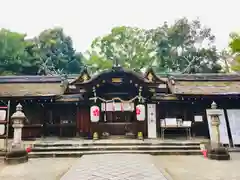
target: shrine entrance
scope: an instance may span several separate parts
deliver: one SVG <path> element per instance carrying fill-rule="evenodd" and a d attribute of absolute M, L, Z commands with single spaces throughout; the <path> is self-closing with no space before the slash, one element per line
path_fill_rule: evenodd
<path fill-rule="evenodd" d="M 135 112 L 134 114 L 135 110 L 134 103 L 124 102 L 125 103 L 119 102 L 115 103 L 113 102 L 111 103 L 102 103 L 101 106 L 101 119 L 105 122 L 117 123 L 132 122 L 136 121 Z"/>
<path fill-rule="evenodd" d="M 99 122 L 96 124 L 92 123 L 93 126 L 95 131 L 102 133 L 107 133 L 111 136 L 124 136 L 129 133 L 136 134 L 138 131 L 138 126 L 139 122 L 136 118 L 136 112 L 134 103 L 124 102 L 125 103 L 119 102 L 110 102 L 108 103 L 101 103 L 101 109 Z"/>
<path fill-rule="evenodd" d="M 121 123 L 133 122 L 135 119 L 134 114 L 133 112 L 129 112 L 125 111 L 126 112 L 115 112 L 111 113 L 114 115 L 111 115 L 110 114 L 110 112 L 106 113 L 109 114 L 109 115 L 106 116 L 110 116 L 113 117 L 112 118 L 111 122 L 116 123 L 123 122 Z"/>
<path fill-rule="evenodd" d="M 91 128 L 92 132 L 96 132 L 100 135 L 105 134 L 123 136 L 131 133 L 137 136 L 138 132 L 142 132 L 146 137 L 147 133 L 146 107 L 146 100 L 150 98 L 152 95 L 144 79 L 139 75 L 133 72 L 126 71 L 120 67 L 116 66 L 112 70 L 103 72 L 97 76 L 93 78 L 84 85 L 86 93 L 84 97 L 88 97 L 92 110 L 90 110 L 90 114 Z M 99 112 L 95 115 L 94 111 Z"/>

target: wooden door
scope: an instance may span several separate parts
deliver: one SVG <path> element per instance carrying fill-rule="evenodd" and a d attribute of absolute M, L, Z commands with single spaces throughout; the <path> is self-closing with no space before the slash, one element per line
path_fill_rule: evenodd
<path fill-rule="evenodd" d="M 91 131 L 90 113 L 90 109 L 88 107 L 84 107 L 80 106 L 81 107 L 76 107 L 78 108 L 77 115 L 77 130 L 79 134 L 83 136 L 87 136 L 91 135 L 92 132 Z"/>

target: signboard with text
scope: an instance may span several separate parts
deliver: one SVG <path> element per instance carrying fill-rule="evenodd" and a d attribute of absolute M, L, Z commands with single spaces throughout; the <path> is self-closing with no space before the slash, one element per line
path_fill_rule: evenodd
<path fill-rule="evenodd" d="M 240 118 L 239 120 L 240 116 L 240 109 L 227 109 L 227 112 L 229 124 L 231 134 L 234 146 L 235 145 L 240 145 Z"/>

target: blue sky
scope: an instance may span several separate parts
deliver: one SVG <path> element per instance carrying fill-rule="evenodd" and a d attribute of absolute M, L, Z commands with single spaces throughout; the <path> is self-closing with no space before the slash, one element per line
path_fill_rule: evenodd
<path fill-rule="evenodd" d="M 44 29 L 56 26 L 60 26 L 64 28 L 65 32 L 73 38 L 75 48 L 79 51 L 83 52 L 87 50 L 92 41 L 95 37 L 103 35 L 109 32 L 112 27 L 120 25 L 138 26 L 144 28 L 154 28 L 166 21 L 172 22 L 176 19 L 184 16 L 194 20 L 198 16 L 202 23 L 210 27 L 217 38 L 216 42 L 219 49 L 227 47 L 230 32 L 235 31 L 240 31 L 239 9 L 240 5 L 240 0 L 222 0 L 218 1 L 214 0 L 169 0 L 165 1 L 157 0 L 1 0 L 0 23 L 0 27 L 28 34 L 30 37 L 35 36 Z"/>

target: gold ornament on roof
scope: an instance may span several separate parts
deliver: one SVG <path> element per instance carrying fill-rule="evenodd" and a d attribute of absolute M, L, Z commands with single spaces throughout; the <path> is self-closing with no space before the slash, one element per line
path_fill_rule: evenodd
<path fill-rule="evenodd" d="M 82 79 L 84 80 L 82 81 L 87 81 L 88 79 L 88 75 L 87 74 L 83 74 Z"/>
<path fill-rule="evenodd" d="M 150 82 L 152 82 L 153 81 L 153 77 L 152 73 L 149 73 L 147 77 Z"/>

